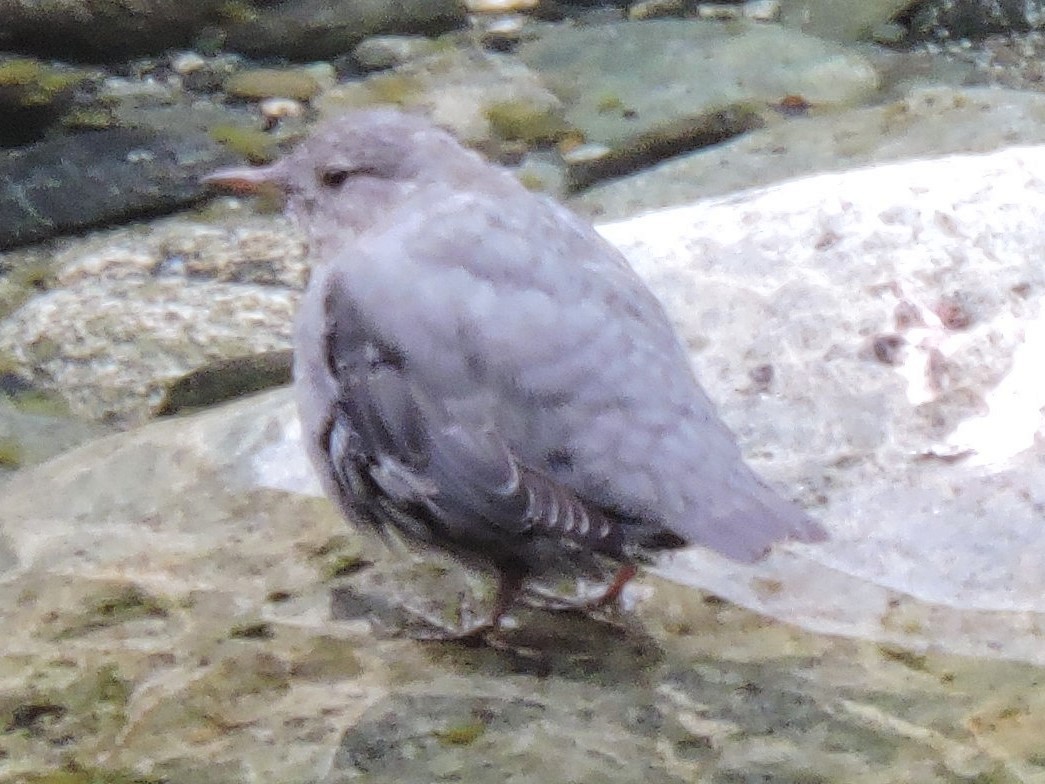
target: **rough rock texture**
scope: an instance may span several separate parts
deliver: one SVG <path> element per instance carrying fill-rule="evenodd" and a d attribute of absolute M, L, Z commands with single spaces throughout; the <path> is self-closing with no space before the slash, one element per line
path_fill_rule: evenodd
<path fill-rule="evenodd" d="M 606 235 L 623 246 L 680 321 L 684 336 L 696 352 L 705 384 L 755 461 L 769 460 L 784 487 L 798 488 L 813 513 L 836 523 L 832 543 L 808 552 L 822 567 L 781 556 L 769 570 L 751 574 L 703 554 L 681 559 L 674 574 L 687 574 L 729 596 L 792 618 L 816 618 L 819 628 L 902 636 L 924 647 L 949 643 L 982 655 L 993 651 L 1043 661 L 1038 639 L 1045 629 L 1041 577 L 1045 572 L 1045 545 L 1041 537 L 1042 469 L 1040 355 L 1045 348 L 1044 273 L 1038 261 L 1045 250 L 1039 219 L 1045 206 L 1045 147 L 890 165 L 803 180 L 605 227 Z M 906 611 L 889 588 L 939 604 L 932 612 Z M 983 611 L 956 615 L 947 606 Z M 876 583 L 888 590 L 869 590 L 860 583 Z"/>
<path fill-rule="evenodd" d="M 280 392 L 188 419 L 159 423 L 100 441 L 15 476 L 0 488 L 0 553 L 3 649 L 0 653 L 0 744 L 5 784 L 61 769 L 90 781 L 240 782 L 403 781 L 539 782 L 572 770 L 579 782 L 862 781 L 1032 780 L 1043 773 L 1039 743 L 1045 722 L 1039 667 L 934 654 L 808 634 L 687 589 L 646 577 L 634 613 L 615 626 L 571 616 L 519 612 L 504 651 L 415 642 L 397 635 L 398 605 L 431 603 L 433 612 L 452 612 L 461 591 L 491 589 L 442 562 L 414 565 L 344 528 L 330 504 L 301 494 L 313 481 L 304 471 L 290 396 Z"/>
<path fill-rule="evenodd" d="M 302 240 L 280 219 L 246 221 L 235 228 L 174 219 L 146 227 L 99 234 L 86 243 L 72 243 L 54 258 L 54 289 L 33 298 L 0 323 L 0 355 L 14 361 L 14 367 L 40 387 L 64 396 L 74 414 L 91 419 L 115 419 L 125 422 L 140 421 L 164 401 L 168 385 L 188 373 L 216 361 L 289 348 L 292 315 L 307 273 Z"/>

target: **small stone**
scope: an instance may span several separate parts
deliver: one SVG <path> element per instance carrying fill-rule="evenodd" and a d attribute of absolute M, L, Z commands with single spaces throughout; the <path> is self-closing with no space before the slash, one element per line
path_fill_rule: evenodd
<path fill-rule="evenodd" d="M 437 47 L 436 43 L 430 39 L 422 36 L 384 35 L 366 38 L 352 50 L 352 56 L 358 65 L 365 71 L 372 71 L 389 69 L 426 56 L 433 53 Z"/>
<path fill-rule="evenodd" d="M 697 10 L 697 18 L 724 21 L 739 19 L 742 15 L 742 11 L 738 6 L 732 5 L 725 5 L 718 3 L 707 3 L 698 5 Z"/>
<path fill-rule="evenodd" d="M 606 158 L 611 152 L 611 148 L 603 144 L 591 143 L 587 143 L 571 147 L 562 153 L 563 161 L 569 165 L 586 164 Z"/>
<path fill-rule="evenodd" d="M 764 22 L 775 22 L 779 20 L 781 16 L 781 6 L 779 0 L 749 0 L 749 2 L 744 3 L 742 7 L 742 13 L 744 17 L 753 21 Z"/>
<path fill-rule="evenodd" d="M 250 101 L 258 101 L 268 98 L 288 98 L 301 101 L 309 101 L 321 91 L 320 83 L 313 74 L 302 68 L 297 69 L 254 69 L 243 71 L 231 77 L 226 83 L 226 92 L 232 97 Z"/>
<path fill-rule="evenodd" d="M 260 102 L 259 109 L 263 117 L 268 121 L 274 123 L 282 119 L 294 117 L 299 117 L 303 114 L 304 110 L 302 103 L 293 99 L 283 98 L 270 98 Z"/>
<path fill-rule="evenodd" d="M 174 72 L 183 76 L 196 72 L 204 68 L 206 61 L 203 57 L 194 52 L 184 52 L 175 56 L 171 62 L 171 67 Z"/>
<path fill-rule="evenodd" d="M 628 18 L 634 21 L 638 21 L 653 18 L 672 16 L 681 16 L 686 11 L 686 4 L 681 0 L 646 0 L 635 3 L 628 8 Z"/>
<path fill-rule="evenodd" d="M 539 0 L 465 0 L 465 6 L 468 12 L 477 14 L 494 13 L 507 13 L 534 10 L 539 4 Z"/>
<path fill-rule="evenodd" d="M 483 23 L 480 37 L 483 45 L 488 49 L 499 51 L 510 51 L 522 40 L 523 32 L 528 22 L 528 17 L 519 14 L 497 17 Z"/>

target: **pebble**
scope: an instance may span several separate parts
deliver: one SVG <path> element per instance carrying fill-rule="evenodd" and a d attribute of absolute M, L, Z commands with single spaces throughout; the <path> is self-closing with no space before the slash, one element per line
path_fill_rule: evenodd
<path fill-rule="evenodd" d="M 173 57 L 171 63 L 171 67 L 174 72 L 183 76 L 199 71 L 206 65 L 206 60 L 201 56 L 194 52 L 183 52 Z"/>
<path fill-rule="evenodd" d="M 480 14 L 489 13 L 507 13 L 534 10 L 539 4 L 539 0 L 465 0 L 465 6 L 468 12 Z"/>
<path fill-rule="evenodd" d="M 353 58 L 363 70 L 370 71 L 389 69 L 403 64 L 409 61 L 419 59 L 434 52 L 438 45 L 432 40 L 422 36 L 383 35 L 367 37 L 355 47 L 352 53 Z"/>
<path fill-rule="evenodd" d="M 262 101 L 259 106 L 259 110 L 265 119 L 273 123 L 286 118 L 295 117 L 300 117 L 304 112 L 304 107 L 301 102 L 293 99 L 283 98 L 270 98 Z"/>

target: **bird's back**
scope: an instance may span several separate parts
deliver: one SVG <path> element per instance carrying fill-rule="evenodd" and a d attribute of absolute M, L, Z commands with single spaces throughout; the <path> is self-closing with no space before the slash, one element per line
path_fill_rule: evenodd
<path fill-rule="evenodd" d="M 616 250 L 574 214 L 508 180 L 494 179 L 486 190 L 464 193 L 445 185 L 429 184 L 365 230 L 317 274 L 306 297 L 301 329 L 356 330 L 372 345 L 395 357 L 395 377 L 380 382 L 404 386 L 400 393 L 415 404 L 432 436 L 449 429 L 494 435 L 522 466 L 564 485 L 587 503 L 627 520 L 636 541 L 664 530 L 742 560 L 755 560 L 775 541 L 787 538 L 810 540 L 822 537 L 820 526 L 761 482 L 743 463 L 735 441 L 695 379 L 687 356 L 662 308 Z M 330 379 L 329 341 L 313 334 L 299 336 L 298 377 L 303 399 L 322 402 L 321 406 L 303 405 L 302 412 L 335 409 L 344 389 Z M 425 474 L 424 461 L 414 458 L 417 474 Z M 513 209 L 501 208 L 508 196 Z"/>

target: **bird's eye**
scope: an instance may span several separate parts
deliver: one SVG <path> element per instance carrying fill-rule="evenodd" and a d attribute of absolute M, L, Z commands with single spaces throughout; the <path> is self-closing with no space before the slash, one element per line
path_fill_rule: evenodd
<path fill-rule="evenodd" d="M 348 169 L 334 168 L 324 170 L 319 173 L 319 180 L 324 187 L 331 188 L 338 188 L 347 180 L 351 173 Z"/>

